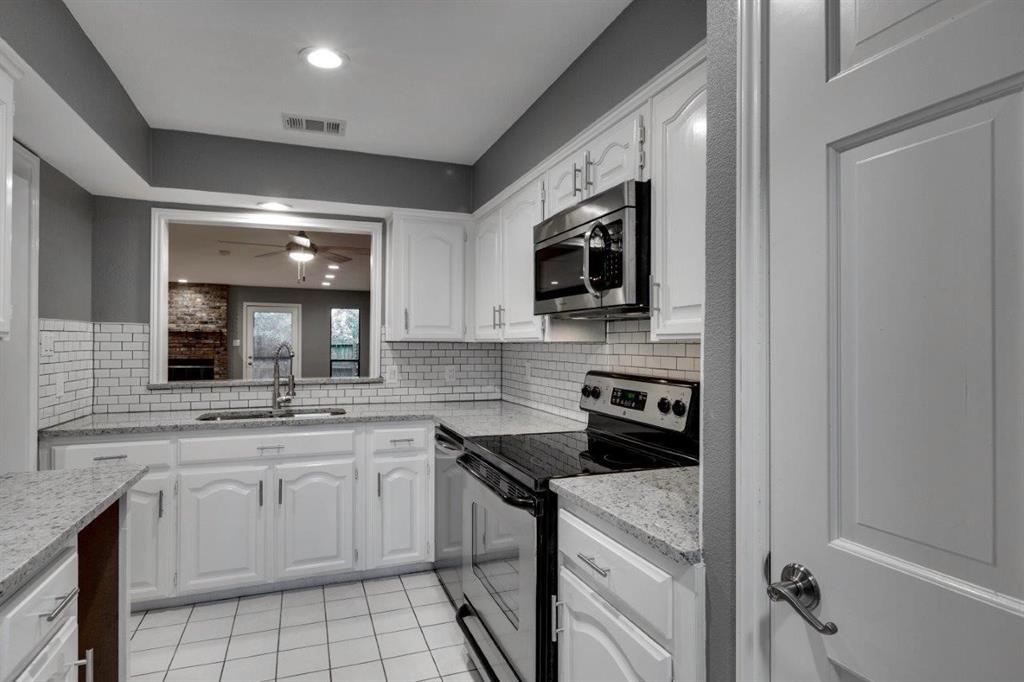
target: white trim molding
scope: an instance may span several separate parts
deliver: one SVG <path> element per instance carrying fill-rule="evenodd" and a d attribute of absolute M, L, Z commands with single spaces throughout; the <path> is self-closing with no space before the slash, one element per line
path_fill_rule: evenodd
<path fill-rule="evenodd" d="M 268 212 L 239 212 L 153 208 L 151 214 L 150 321 L 150 384 L 165 384 L 167 380 L 168 337 L 167 332 L 168 312 L 167 308 L 169 271 L 168 229 L 171 223 L 242 226 L 263 229 L 308 230 L 367 235 L 371 236 L 370 259 L 371 277 L 369 378 L 380 378 L 381 335 L 384 291 L 383 266 L 383 222 L 375 219 L 361 220 L 349 220 L 314 218 Z"/>
<path fill-rule="evenodd" d="M 23 455 L 26 470 L 35 470 L 38 466 L 38 443 L 35 435 L 38 429 L 39 415 L 39 313 L 39 212 L 40 160 L 36 155 L 15 141 L 13 147 L 13 174 L 29 180 L 30 186 L 29 226 L 29 294 L 28 319 L 29 381 L 25 398 L 30 407 L 27 431 L 31 435 L 29 452 Z"/>
<path fill-rule="evenodd" d="M 769 243 L 767 167 L 767 3 L 762 0 L 737 0 L 738 14 L 737 57 L 737 119 L 736 390 L 736 679 L 748 681 L 771 680 L 770 653 L 771 620 L 764 573 L 765 560 L 770 551 L 769 402 Z"/>

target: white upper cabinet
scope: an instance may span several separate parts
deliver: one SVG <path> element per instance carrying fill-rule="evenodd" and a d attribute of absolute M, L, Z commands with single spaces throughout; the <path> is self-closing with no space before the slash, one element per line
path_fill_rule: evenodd
<path fill-rule="evenodd" d="M 473 302 L 474 336 L 477 341 L 501 340 L 501 329 L 498 324 L 498 307 L 502 297 L 502 285 L 503 269 L 501 237 L 501 212 L 499 207 L 481 218 L 476 227 L 473 242 L 474 264 L 474 283 Z"/>
<path fill-rule="evenodd" d="M 0 59 L 0 340 L 5 340 L 10 337 L 12 314 L 12 219 L 13 156 L 14 78 L 5 68 L 9 65 L 5 59 Z"/>
<path fill-rule="evenodd" d="M 503 253 L 503 302 L 499 311 L 499 323 L 504 340 L 543 340 L 543 317 L 534 315 L 534 246 L 533 227 L 543 220 L 542 198 L 543 186 L 541 179 L 530 183 L 501 205 L 501 229 Z"/>
<path fill-rule="evenodd" d="M 466 336 L 463 294 L 465 287 L 464 276 L 465 246 L 470 219 L 466 216 L 448 217 L 413 211 L 396 211 L 390 227 L 390 278 L 391 290 L 387 329 L 389 340 L 460 341 Z"/>
<path fill-rule="evenodd" d="M 649 152 L 652 202 L 652 308 L 651 335 L 653 340 L 684 339 L 699 339 L 703 329 L 703 314 L 705 273 L 706 110 L 706 66 L 702 63 L 659 93 L 653 99 Z"/>
<path fill-rule="evenodd" d="M 356 454 L 347 457 L 320 461 L 278 464 L 274 469 L 276 481 L 274 485 L 276 542 L 275 579 L 282 580 L 353 569 L 355 565 L 356 499 Z"/>
<path fill-rule="evenodd" d="M 544 215 L 551 216 L 575 204 L 584 197 L 584 184 L 583 175 L 585 164 L 585 154 L 583 150 L 577 150 L 548 169 L 545 175 L 546 179 L 546 195 Z"/>
<path fill-rule="evenodd" d="M 591 196 L 626 181 L 641 178 L 640 159 L 641 133 L 644 123 L 643 108 L 628 116 L 600 134 L 585 147 L 584 154 L 584 163 L 583 186 L 587 197 Z"/>

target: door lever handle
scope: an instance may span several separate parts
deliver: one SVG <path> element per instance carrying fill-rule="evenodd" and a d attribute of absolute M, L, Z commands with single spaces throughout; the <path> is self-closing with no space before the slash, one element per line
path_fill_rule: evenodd
<path fill-rule="evenodd" d="M 809 611 L 819 605 L 821 593 L 817 582 L 810 570 L 798 563 L 791 563 L 782 568 L 781 581 L 770 584 L 767 589 L 767 593 L 770 599 L 777 602 L 784 601 L 794 608 L 802 618 L 818 632 L 824 635 L 835 635 L 838 631 L 838 627 L 832 622 L 823 623 Z"/>

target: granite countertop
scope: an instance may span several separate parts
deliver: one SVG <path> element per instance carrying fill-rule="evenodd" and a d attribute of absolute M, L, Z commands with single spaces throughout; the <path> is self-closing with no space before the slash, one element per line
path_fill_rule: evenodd
<path fill-rule="evenodd" d="M 564 502 L 581 508 L 605 520 L 654 549 L 680 563 L 698 564 L 702 562 L 700 531 L 700 468 L 695 466 L 557 479 L 551 479 L 550 486 Z"/>
<path fill-rule="evenodd" d="M 502 400 L 485 401 L 397 403 L 341 405 L 346 411 L 345 415 L 314 417 L 253 419 L 199 422 L 196 417 L 209 411 L 174 411 L 125 413 L 87 416 L 39 431 L 40 438 L 85 437 L 140 433 L 229 430 L 291 426 L 297 427 L 379 421 L 433 420 L 446 426 L 464 437 L 582 430 L 586 428 L 585 422 L 570 419 Z M 321 407 L 325 410 L 338 406 L 295 405 L 296 408 Z"/>
<path fill-rule="evenodd" d="M 123 464 L 67 470 L 17 473 L 0 475 L 0 601 L 6 599 L 42 569 L 89 523 L 121 496 L 144 475 L 146 467 Z"/>

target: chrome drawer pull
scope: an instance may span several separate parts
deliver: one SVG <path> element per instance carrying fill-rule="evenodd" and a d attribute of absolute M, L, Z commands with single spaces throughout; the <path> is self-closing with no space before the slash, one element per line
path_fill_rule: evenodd
<path fill-rule="evenodd" d="M 85 658 L 73 662 L 69 667 L 85 667 L 85 682 L 94 682 L 94 649 L 89 649 L 85 651 Z"/>
<path fill-rule="evenodd" d="M 603 577 L 607 577 L 610 572 L 610 568 L 601 568 L 595 561 L 595 557 L 591 556 L 586 556 L 581 553 L 577 553 L 577 557 L 587 565 Z"/>
<path fill-rule="evenodd" d="M 266 450 L 283 450 L 286 446 L 282 444 L 277 444 L 275 445 L 271 445 L 257 446 L 257 451 L 261 453 Z"/>
<path fill-rule="evenodd" d="M 97 462 L 102 461 L 123 460 L 127 459 L 128 455 L 126 454 L 118 454 L 120 455 L 102 456 L 94 457 L 93 460 Z"/>
<path fill-rule="evenodd" d="M 415 438 L 401 438 L 399 439 L 390 439 L 390 444 L 395 445 L 402 443 L 411 443 L 415 442 Z"/>
<path fill-rule="evenodd" d="M 72 603 L 79 593 L 79 588 L 75 587 L 66 595 L 60 599 L 60 601 L 54 609 L 48 614 L 40 614 L 40 617 L 45 617 L 48 623 L 57 619 L 62 612 Z"/>

